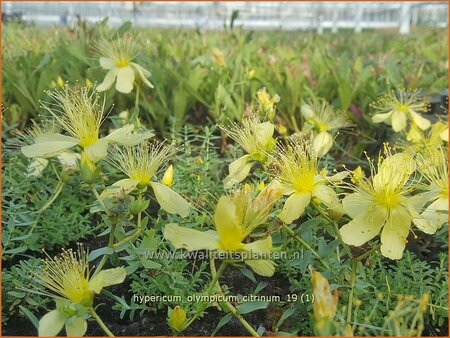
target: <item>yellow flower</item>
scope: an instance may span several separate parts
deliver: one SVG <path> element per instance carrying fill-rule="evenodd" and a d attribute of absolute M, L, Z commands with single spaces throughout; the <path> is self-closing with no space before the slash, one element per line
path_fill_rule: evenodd
<path fill-rule="evenodd" d="M 242 120 L 242 127 L 235 123 L 229 128 L 221 127 L 229 137 L 230 137 L 240 145 L 247 153 L 247 154 L 229 164 L 229 174 L 224 180 L 224 187 L 227 189 L 231 188 L 232 186 L 241 182 L 247 177 L 253 165 L 259 162 L 263 164 L 267 159 L 267 153 L 273 150 L 275 145 L 275 141 L 272 136 L 274 132 L 274 125 L 269 122 L 260 122 L 257 117 L 251 116 Z"/>
<path fill-rule="evenodd" d="M 133 36 L 124 36 L 112 41 L 102 40 L 97 44 L 98 53 L 101 55 L 99 61 L 102 68 L 108 70 L 103 82 L 97 87 L 97 91 L 107 91 L 113 84 L 116 80 L 116 85 L 115 87 L 117 91 L 128 94 L 133 90 L 136 74 L 148 87 L 153 88 L 152 84 L 147 78 L 152 74 L 148 71 L 138 64 L 132 61 L 137 57 L 141 50 L 135 41 Z"/>
<path fill-rule="evenodd" d="M 254 198 L 254 189 L 243 189 L 235 192 L 233 196 L 222 196 L 219 200 L 215 212 L 214 219 L 215 231 L 210 230 L 205 232 L 179 226 L 173 223 L 165 226 L 164 233 L 165 239 L 169 240 L 176 249 L 185 249 L 189 251 L 202 250 L 220 250 L 226 252 L 239 252 L 244 261 L 248 265 L 258 274 L 264 276 L 272 276 L 275 270 L 275 263 L 264 257 L 272 250 L 272 240 L 270 236 L 250 243 L 242 243 L 256 228 L 266 222 L 271 208 L 281 195 L 281 186 L 275 180 Z"/>
<path fill-rule="evenodd" d="M 279 216 L 281 220 L 287 224 L 291 223 L 299 218 L 314 197 L 318 199 L 330 209 L 335 211 L 340 212 L 342 208 L 341 204 L 335 192 L 328 184 L 342 180 L 347 174 L 346 172 L 339 173 L 329 178 L 324 171 L 319 174 L 318 165 L 318 158 L 314 150 L 310 140 L 301 139 L 296 141 L 291 141 L 287 147 L 278 147 L 274 160 L 274 175 L 283 185 L 285 195 L 289 195 Z"/>
<path fill-rule="evenodd" d="M 57 81 L 58 86 L 62 88 L 64 85 L 64 80 L 60 77 L 62 76 L 58 76 Z"/>
<path fill-rule="evenodd" d="M 333 137 L 330 131 L 337 130 L 346 127 L 350 125 L 346 118 L 345 113 L 339 110 L 333 109 L 325 99 L 313 99 L 309 104 L 304 103 L 301 108 L 301 112 L 306 122 L 304 125 L 303 130 L 305 132 L 313 131 L 314 139 L 313 144 L 316 154 L 320 157 L 324 156 L 331 149 L 333 142 Z"/>
<path fill-rule="evenodd" d="M 449 130 L 447 124 L 440 121 L 438 121 L 432 124 L 431 128 L 424 132 L 414 123 L 411 123 L 409 131 L 407 135 L 407 140 L 419 146 L 415 148 L 417 149 L 421 146 L 430 147 L 440 147 L 444 142 L 448 142 L 448 136 Z"/>
<path fill-rule="evenodd" d="M 339 296 L 337 290 L 335 290 L 334 294 L 331 293 L 329 284 L 326 278 L 321 274 L 313 270 L 311 279 L 314 297 L 313 308 L 314 327 L 317 335 L 331 335 L 332 329 L 332 322 L 337 310 L 338 300 Z"/>
<path fill-rule="evenodd" d="M 153 133 L 147 132 L 140 134 L 132 134 L 135 125 L 129 124 L 112 132 L 107 136 L 103 138 L 99 137 L 100 128 L 104 115 L 103 111 L 104 107 L 99 103 L 100 96 L 86 87 L 72 89 L 66 85 L 63 91 L 51 92 L 50 96 L 56 103 L 44 105 L 44 108 L 52 115 L 56 122 L 56 127 L 66 131 L 70 136 L 65 135 L 55 132 L 46 134 L 35 138 L 35 144 L 22 147 L 22 152 L 26 157 L 35 158 L 46 158 L 53 157 L 65 150 L 73 147 L 77 145 L 81 146 L 90 160 L 94 162 L 107 156 L 108 143 L 116 143 L 129 146 L 137 144 L 153 136 Z"/>
<path fill-rule="evenodd" d="M 420 200 L 426 203 L 431 202 L 421 214 L 420 217 L 413 219 L 414 224 L 422 231 L 429 234 L 435 233 L 437 229 L 441 227 L 443 223 L 447 221 L 448 217 L 448 166 L 447 153 L 442 149 L 428 148 L 422 153 L 417 153 L 416 158 L 419 172 L 426 182 L 423 188 L 425 192 L 419 195 L 424 199 Z"/>
<path fill-rule="evenodd" d="M 260 110 L 268 120 L 272 120 L 275 116 L 275 105 L 280 101 L 280 97 L 276 94 L 272 96 L 268 93 L 265 87 L 263 87 L 257 91 L 256 95 Z"/>
<path fill-rule="evenodd" d="M 39 143 L 39 142 L 59 131 L 53 120 L 44 121 L 39 125 L 32 120 L 33 126 L 24 132 L 18 132 L 19 144 Z M 77 153 L 73 153 L 68 151 L 62 151 L 57 154 L 55 154 L 61 165 L 64 171 L 72 171 L 78 169 L 78 162 L 81 156 Z M 27 177 L 40 177 L 50 161 L 45 158 L 35 157 L 30 163 L 27 169 Z"/>
<path fill-rule="evenodd" d="M 174 169 L 173 165 L 170 165 L 165 172 L 161 181 L 161 183 L 169 187 L 173 185 L 173 181 Z"/>
<path fill-rule="evenodd" d="M 226 67 L 226 65 L 223 53 L 217 48 L 215 47 L 213 48 L 212 49 L 212 60 L 214 64 L 219 66 L 222 67 Z"/>
<path fill-rule="evenodd" d="M 379 112 L 372 117 L 372 121 L 375 123 L 379 123 L 384 122 L 391 125 L 395 132 L 399 132 L 405 129 L 407 125 L 407 120 L 409 120 L 422 130 L 428 129 L 431 125 L 430 121 L 420 115 L 421 112 L 427 112 L 428 102 L 422 98 L 417 90 L 410 90 L 400 89 L 396 91 L 392 91 L 380 98 L 371 106 Z"/>
<path fill-rule="evenodd" d="M 176 306 L 173 310 L 169 310 L 168 321 L 170 327 L 176 332 L 180 332 L 182 329 L 186 321 L 186 313 L 182 307 L 180 306 Z"/>
<path fill-rule="evenodd" d="M 44 294 L 55 299 L 57 305 L 57 309 L 51 311 L 42 317 L 39 323 L 39 336 L 56 336 L 65 325 L 67 336 L 83 336 L 87 328 L 87 323 L 83 312 L 83 308 L 92 308 L 94 295 L 99 293 L 105 287 L 117 284 L 122 283 L 126 276 L 126 270 L 122 267 L 103 270 L 91 277 L 86 253 L 80 245 L 77 254 L 70 250 L 65 251 L 58 257 L 45 259 L 42 271 L 36 274 L 36 277 L 44 287 L 48 289 Z"/>
<path fill-rule="evenodd" d="M 101 198 L 105 198 L 122 194 L 128 194 L 137 187 L 141 187 L 149 186 L 153 189 L 156 199 L 162 208 L 169 213 L 176 213 L 183 217 L 188 216 L 190 207 L 189 203 L 177 193 L 167 186 L 152 180 L 157 173 L 162 164 L 168 161 L 175 152 L 175 150 L 172 145 L 167 146 L 154 144 L 150 147 L 148 143 L 144 143 L 134 147 L 126 147 L 122 149 L 116 145 L 107 161 L 128 176 L 128 178 L 120 180 L 113 184 L 101 194 Z"/>
<path fill-rule="evenodd" d="M 400 259 L 404 251 L 412 220 L 419 216 L 413 206 L 413 199 L 408 196 L 414 186 L 410 182 L 410 177 L 416 168 L 416 163 L 411 155 L 404 153 L 391 154 L 390 149 L 386 147 L 384 158 L 380 154 L 376 170 L 373 163 L 369 161 L 371 167 L 372 177 L 359 180 L 356 185 L 351 187 L 354 192 L 346 196 L 343 200 L 344 211 L 353 219 L 341 228 L 340 232 L 343 240 L 346 244 L 360 246 L 375 237 L 381 232 L 381 254 L 391 259 Z"/>

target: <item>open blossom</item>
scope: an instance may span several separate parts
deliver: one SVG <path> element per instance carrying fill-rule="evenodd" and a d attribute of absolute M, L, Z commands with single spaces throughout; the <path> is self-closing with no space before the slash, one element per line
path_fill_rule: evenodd
<path fill-rule="evenodd" d="M 219 200 L 215 209 L 214 220 L 215 229 L 204 232 L 180 226 L 172 223 L 165 226 L 164 231 L 164 237 L 171 242 L 176 249 L 185 249 L 189 251 L 202 250 L 219 250 L 227 252 L 237 252 L 242 254 L 245 263 L 251 267 L 258 274 L 264 276 L 273 276 L 275 269 L 275 263 L 268 259 L 253 257 L 270 253 L 272 246 L 272 240 L 271 236 L 248 243 L 242 242 L 259 226 L 264 225 L 267 220 L 271 208 L 281 195 L 282 191 L 279 183 L 275 181 L 265 187 L 255 198 L 253 190 L 247 186 L 237 191 L 231 196 L 222 196 Z M 249 253 L 251 257 L 246 257 Z"/>
<path fill-rule="evenodd" d="M 419 114 L 427 111 L 428 102 L 421 97 L 417 91 L 400 89 L 395 91 L 392 91 L 378 99 L 372 106 L 372 107 L 379 112 L 372 117 L 372 121 L 375 123 L 379 123 L 383 122 L 392 125 L 393 130 L 396 132 L 400 132 L 406 128 L 408 120 L 422 130 L 429 129 L 431 122 Z"/>
<path fill-rule="evenodd" d="M 63 90 L 50 93 L 50 97 L 56 102 L 43 106 L 54 117 L 56 129 L 65 131 L 70 135 L 64 135 L 55 131 L 46 133 L 38 136 L 34 138 L 34 144 L 23 146 L 22 151 L 25 156 L 31 158 L 47 158 L 56 156 L 62 152 L 77 145 L 83 148 L 86 154 L 90 160 L 95 162 L 107 156 L 108 146 L 109 143 L 116 143 L 129 146 L 137 144 L 153 136 L 152 132 L 146 132 L 133 135 L 134 125 L 130 124 L 115 130 L 102 139 L 99 134 L 101 125 L 104 117 L 104 108 L 99 102 L 100 96 L 86 87 L 76 88 L 73 89 L 67 86 Z"/>
<path fill-rule="evenodd" d="M 222 127 L 226 134 L 239 144 L 247 153 L 247 154 L 229 164 L 229 174 L 224 180 L 224 185 L 226 189 L 232 188 L 232 186 L 241 182 L 247 177 L 252 167 L 258 162 L 264 164 L 267 159 L 267 153 L 273 150 L 275 145 L 275 140 L 273 139 L 274 125 L 269 122 L 260 122 L 256 116 L 252 116 L 242 120 L 242 126 L 234 124 L 229 128 Z"/>
<path fill-rule="evenodd" d="M 314 136 L 313 146 L 316 153 L 319 157 L 324 156 L 331 149 L 333 142 L 333 132 L 341 128 L 348 127 L 349 123 L 346 118 L 345 113 L 330 106 L 326 100 L 322 99 L 313 99 L 311 102 L 302 104 L 301 111 L 306 123 L 304 124 L 303 131 L 306 132 L 312 131 Z"/>
<path fill-rule="evenodd" d="M 39 324 L 39 336 L 57 336 L 64 326 L 67 336 L 83 336 L 87 329 L 87 325 L 86 316 L 88 312 L 85 308 L 93 308 L 93 303 L 94 295 L 99 294 L 104 287 L 122 283 L 126 276 L 126 272 L 123 267 L 101 270 L 92 277 L 89 266 L 86 253 L 80 245 L 77 254 L 71 250 L 63 251 L 62 255 L 44 260 L 43 270 L 35 276 L 43 286 L 48 290 L 44 294 L 55 299 L 56 305 L 56 309 L 49 312 L 40 319 Z"/>
<path fill-rule="evenodd" d="M 282 211 L 279 216 L 282 221 L 289 224 L 298 219 L 302 214 L 313 198 L 316 198 L 330 209 L 337 212 L 342 212 L 342 206 L 334 190 L 329 185 L 335 182 L 341 181 L 348 174 L 345 172 L 336 174 L 328 178 L 325 171 L 318 171 L 318 158 L 314 150 L 310 140 L 300 139 L 289 143 L 287 147 L 279 147 L 276 152 L 273 162 L 274 166 L 274 177 L 280 181 L 284 188 L 284 194 L 289 196 L 286 201 Z"/>
<path fill-rule="evenodd" d="M 410 195 L 413 188 L 410 178 L 412 174 L 416 169 L 416 163 L 411 155 L 404 153 L 391 154 L 387 147 L 385 157 L 379 156 L 377 170 L 370 160 L 372 178 L 361 177 L 352 188 L 353 192 L 343 199 L 344 210 L 353 219 L 339 230 L 344 242 L 350 245 L 360 246 L 375 237 L 381 232 L 381 254 L 391 259 L 400 259 L 405 248 L 412 221 L 420 216 L 414 208 L 414 200 Z"/>
<path fill-rule="evenodd" d="M 122 93 L 130 93 L 133 89 L 136 77 L 137 75 L 148 87 L 153 88 L 153 86 L 147 78 L 150 76 L 150 72 L 145 69 L 141 66 L 133 61 L 137 56 L 141 49 L 131 36 L 124 36 L 112 41 L 104 40 L 100 41 L 97 46 L 97 50 L 101 56 L 99 61 L 102 68 L 108 70 L 103 82 L 97 87 L 97 91 L 106 91 L 116 82 L 116 90 Z"/>
<path fill-rule="evenodd" d="M 431 234 L 435 233 L 448 219 L 448 168 L 447 152 L 442 149 L 428 148 L 426 150 L 416 155 L 416 158 L 419 172 L 425 180 L 423 188 L 426 191 L 420 194 L 423 199 L 428 205 L 418 218 L 413 219 L 415 225 L 421 230 L 426 233 Z"/>
<path fill-rule="evenodd" d="M 169 161 L 170 157 L 175 153 L 174 148 L 170 145 L 166 146 L 162 144 L 159 145 L 155 144 L 151 146 L 146 143 L 133 147 L 128 147 L 122 148 L 115 146 L 108 160 L 111 164 L 128 176 L 127 178 L 117 181 L 108 188 L 101 194 L 101 198 L 104 198 L 122 194 L 127 194 L 137 188 L 142 188 L 147 186 L 151 187 L 159 204 L 166 212 L 178 214 L 183 217 L 188 216 L 190 207 L 189 203 L 177 193 L 170 188 L 167 182 L 160 183 L 155 181 L 155 176 L 163 164 Z"/>

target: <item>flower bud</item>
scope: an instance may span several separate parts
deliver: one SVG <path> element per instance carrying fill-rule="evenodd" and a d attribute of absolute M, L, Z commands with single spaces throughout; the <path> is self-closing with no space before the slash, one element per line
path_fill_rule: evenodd
<path fill-rule="evenodd" d="M 83 180 L 87 183 L 92 183 L 96 180 L 99 175 L 100 171 L 96 166 L 88 157 L 84 151 L 81 156 L 80 167 L 80 173 Z"/>
<path fill-rule="evenodd" d="M 172 330 L 176 332 L 181 332 L 181 331 L 186 320 L 186 313 L 182 307 L 181 306 L 177 306 L 172 310 L 169 309 L 168 317 L 168 323 Z"/>
<path fill-rule="evenodd" d="M 161 181 L 161 183 L 169 187 L 173 185 L 173 179 L 174 169 L 173 165 L 170 165 L 165 172 Z"/>

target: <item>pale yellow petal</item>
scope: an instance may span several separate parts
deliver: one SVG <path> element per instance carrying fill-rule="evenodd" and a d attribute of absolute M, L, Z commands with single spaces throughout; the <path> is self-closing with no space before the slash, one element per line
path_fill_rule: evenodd
<path fill-rule="evenodd" d="M 255 126 L 255 130 L 254 130 L 257 143 L 262 146 L 265 147 L 272 139 L 273 134 L 274 132 L 274 128 L 275 128 L 273 124 L 269 122 L 261 122 L 263 123 L 259 123 Z"/>
<path fill-rule="evenodd" d="M 440 138 L 444 141 L 448 142 L 449 140 L 449 128 L 447 128 L 445 129 L 439 133 Z"/>
<path fill-rule="evenodd" d="M 135 74 L 133 70 L 130 66 L 125 67 L 121 68 L 117 71 L 116 90 L 118 91 L 126 94 L 130 93 L 133 89 L 135 78 Z"/>
<path fill-rule="evenodd" d="M 96 90 L 101 92 L 104 91 L 108 90 L 113 84 L 116 78 L 118 70 L 116 68 L 112 68 L 114 69 L 109 70 L 106 75 L 102 83 L 96 87 Z"/>
<path fill-rule="evenodd" d="M 269 260 L 245 260 L 244 262 L 256 273 L 261 276 L 268 277 L 270 277 L 274 275 L 275 269 L 276 264 L 273 261 Z"/>
<path fill-rule="evenodd" d="M 133 146 L 138 144 L 145 140 L 151 138 L 155 134 L 149 131 L 135 134 L 130 134 L 134 129 L 134 124 L 128 124 L 120 128 L 113 131 L 107 136 L 105 138 L 108 142 L 117 143 L 126 146 Z"/>
<path fill-rule="evenodd" d="M 62 166 L 64 170 L 74 170 L 78 169 L 78 165 L 81 158 L 81 155 L 78 153 L 69 152 L 65 151 L 67 152 L 63 152 L 56 156 Z"/>
<path fill-rule="evenodd" d="M 369 211 L 365 213 L 360 214 L 348 223 L 341 227 L 339 231 L 344 242 L 349 245 L 360 246 L 373 238 L 379 233 L 385 222 L 386 216 L 385 212 L 377 208 L 374 208 Z"/>
<path fill-rule="evenodd" d="M 219 248 L 218 237 L 217 233 L 214 231 L 210 231 L 202 232 L 197 230 L 184 227 L 181 227 L 174 223 L 170 223 L 165 226 L 163 232 L 164 238 L 172 243 L 173 246 L 177 249 L 185 249 L 189 251 L 204 250 L 213 250 Z"/>
<path fill-rule="evenodd" d="M 115 68 L 115 63 L 113 59 L 105 57 L 100 57 L 99 61 L 100 65 L 103 69 L 105 69 L 109 70 Z"/>
<path fill-rule="evenodd" d="M 110 186 L 105 189 L 100 195 L 100 199 L 103 200 L 107 198 L 124 196 L 128 194 L 135 189 L 139 182 L 138 180 L 127 178 L 129 179 L 123 179 L 116 182 Z"/>
<path fill-rule="evenodd" d="M 222 196 L 219 200 L 217 204 L 214 216 L 214 223 L 220 240 L 221 246 L 224 250 L 236 250 L 240 248 L 243 234 L 238 217 L 236 207 L 233 201 L 230 197 L 226 196 Z"/>
<path fill-rule="evenodd" d="M 135 63 L 131 63 L 135 68 L 138 74 L 141 79 L 148 87 L 153 88 L 154 88 L 153 84 L 148 80 L 148 77 L 151 75 L 150 72 L 145 69 L 141 66 Z"/>
<path fill-rule="evenodd" d="M 106 157 L 108 152 L 108 141 L 103 138 L 98 140 L 95 143 L 84 148 L 85 152 L 87 156 L 91 161 L 96 162 Z"/>
<path fill-rule="evenodd" d="M 254 163 L 251 159 L 250 155 L 245 155 L 229 164 L 229 176 L 225 177 L 223 181 L 225 189 L 231 189 L 234 185 L 239 183 L 243 181 L 248 175 Z"/>
<path fill-rule="evenodd" d="M 246 244 L 242 244 L 242 246 L 243 250 L 255 255 L 268 253 L 271 251 L 272 247 L 272 240 L 271 236 L 269 236 L 264 239 L 255 241 L 251 243 Z M 247 257 L 250 258 L 267 258 L 265 257 Z"/>
<path fill-rule="evenodd" d="M 378 114 L 374 114 L 376 115 L 372 116 L 372 121 L 375 123 L 379 123 L 387 121 L 391 116 L 392 114 L 392 112 L 387 112 L 389 113 Z"/>
<path fill-rule="evenodd" d="M 78 144 L 79 140 L 75 139 L 75 138 L 59 134 L 49 134 L 51 135 L 46 135 L 39 138 L 39 142 L 31 145 L 21 147 L 21 150 L 24 155 L 29 158 L 46 158 L 53 157 L 57 155 L 63 151 L 72 147 Z"/>
<path fill-rule="evenodd" d="M 431 122 L 427 119 L 423 117 L 419 114 L 411 110 L 410 111 L 411 117 L 413 121 L 420 129 L 425 130 L 431 127 Z"/>
<path fill-rule="evenodd" d="M 180 195 L 170 188 L 160 183 L 156 182 L 151 182 L 150 184 L 152 187 L 156 198 L 162 209 L 169 213 L 173 214 L 177 214 L 183 217 L 187 217 L 189 214 L 190 204 Z"/>
<path fill-rule="evenodd" d="M 47 166 L 49 161 L 47 159 L 41 158 L 34 158 L 28 166 L 27 171 L 27 177 L 39 177 L 43 174 L 42 173 Z"/>
<path fill-rule="evenodd" d="M 331 148 L 333 144 L 333 137 L 328 132 L 324 131 L 322 131 L 314 137 L 313 146 L 314 150 L 319 158 L 320 157 L 321 157 L 328 153 L 328 152 Z"/>
<path fill-rule="evenodd" d="M 403 130 L 406 128 L 407 118 L 405 113 L 400 111 L 395 111 L 392 113 L 392 117 L 391 121 L 392 123 L 392 127 L 395 132 L 398 132 Z"/>
<path fill-rule="evenodd" d="M 311 197 L 311 193 L 295 193 L 288 197 L 285 203 L 282 211 L 279 217 L 284 223 L 289 224 L 298 219 L 303 213 L 306 207 L 310 203 Z"/>
<path fill-rule="evenodd" d="M 39 322 L 38 335 L 41 337 L 52 337 L 57 335 L 63 328 L 65 323 L 66 317 L 61 311 L 57 310 L 52 310 L 42 317 Z"/>
<path fill-rule="evenodd" d="M 330 209 L 336 211 L 336 212 L 345 213 L 342 205 L 335 191 L 330 187 L 323 184 L 319 184 L 321 185 L 316 186 L 314 190 L 313 196 L 316 197 L 324 204 Z"/>
<path fill-rule="evenodd" d="M 86 319 L 76 316 L 72 316 L 74 317 L 69 318 L 66 322 L 65 328 L 67 337 L 83 337 L 87 330 L 87 323 Z"/>
<path fill-rule="evenodd" d="M 374 202 L 372 201 L 370 196 L 365 194 L 359 193 L 353 193 L 346 196 L 342 201 L 345 212 L 352 218 L 356 217 L 367 212 L 370 205 L 373 205 Z"/>
<path fill-rule="evenodd" d="M 121 267 L 103 270 L 96 274 L 89 282 L 89 290 L 99 294 L 103 288 L 109 286 L 119 284 L 123 282 L 126 276 L 126 272 L 125 268 Z"/>
<path fill-rule="evenodd" d="M 380 249 L 383 256 L 392 259 L 401 259 L 407 242 L 406 238 L 408 236 L 412 218 L 409 214 L 405 208 L 398 208 L 392 209 L 384 227 L 381 234 L 381 240 L 382 244 Z"/>

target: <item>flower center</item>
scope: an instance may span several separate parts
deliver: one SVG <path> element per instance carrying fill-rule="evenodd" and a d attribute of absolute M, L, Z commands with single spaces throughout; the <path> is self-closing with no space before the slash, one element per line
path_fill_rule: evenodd
<path fill-rule="evenodd" d="M 86 137 L 80 138 L 80 143 L 78 144 L 84 148 L 89 146 L 92 145 L 98 141 L 98 137 L 96 136 L 89 136 L 91 137 Z"/>
<path fill-rule="evenodd" d="M 129 64 L 130 60 L 127 58 L 122 57 L 116 60 L 116 67 L 121 68 L 127 67 Z"/>
<path fill-rule="evenodd" d="M 328 128 L 325 124 L 321 123 L 320 122 L 317 126 L 317 128 L 319 132 L 326 131 L 328 130 Z"/>
<path fill-rule="evenodd" d="M 397 110 L 404 113 L 407 113 L 409 110 L 408 106 L 404 105 L 405 104 L 400 104 L 399 106 L 398 104 Z"/>
<path fill-rule="evenodd" d="M 384 190 L 381 191 L 375 195 L 375 200 L 379 206 L 390 210 L 396 207 L 400 204 L 401 198 L 400 200 L 400 195 L 394 191 Z"/>
<path fill-rule="evenodd" d="M 149 175 L 149 172 L 144 170 L 135 170 L 130 177 L 134 179 L 139 181 L 139 185 L 144 186 L 148 185 L 151 179 L 151 175 Z"/>

